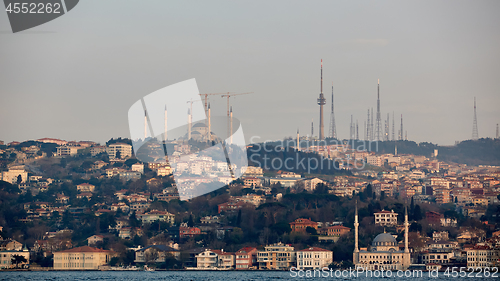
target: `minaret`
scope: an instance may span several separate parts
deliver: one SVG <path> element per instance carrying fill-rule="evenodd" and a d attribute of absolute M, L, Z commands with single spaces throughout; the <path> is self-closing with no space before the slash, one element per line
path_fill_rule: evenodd
<path fill-rule="evenodd" d="M 188 142 L 191 138 L 191 124 L 192 120 L 191 117 L 192 119 L 191 113 L 189 108 L 188 111 Z"/>
<path fill-rule="evenodd" d="M 377 95 L 377 106 L 376 125 L 376 141 L 380 141 L 382 140 L 381 136 L 381 132 L 382 128 L 381 127 L 382 125 L 381 120 L 380 105 L 379 86 L 379 80 L 378 78 Z"/>
<path fill-rule="evenodd" d="M 499 139 L 499 125 L 497 122 L 496 127 L 496 139 Z"/>
<path fill-rule="evenodd" d="M 355 216 L 354 224 L 355 230 L 355 241 L 353 257 L 353 261 L 355 268 L 359 261 L 359 254 L 358 235 L 359 235 L 358 230 L 359 225 L 358 220 L 358 212 L 357 201 L 356 199 Z"/>
<path fill-rule="evenodd" d="M 405 248 L 404 252 L 407 253 L 409 252 L 408 245 L 408 227 L 409 225 L 408 220 L 408 216 L 407 207 L 405 207 L 405 220 L 404 224 L 405 228 Z"/>
<path fill-rule="evenodd" d="M 145 109 L 144 124 L 144 141 L 146 140 L 147 136 L 147 112 Z"/>
<path fill-rule="evenodd" d="M 322 59 L 321 62 L 321 74 L 320 93 L 319 97 L 317 100 L 318 105 L 320 105 L 320 113 L 319 136 L 319 140 L 323 140 L 324 138 L 324 129 L 323 110 L 323 105 L 327 104 L 326 103 L 326 99 L 324 98 L 322 84 L 323 81 L 322 76 Z"/>
<path fill-rule="evenodd" d="M 210 143 L 212 141 L 211 136 L 211 115 L 210 102 L 208 105 L 208 126 L 207 139 Z"/>
<path fill-rule="evenodd" d="M 164 142 L 168 141 L 167 140 L 167 127 L 168 129 L 167 124 L 167 108 L 165 104 L 164 117 Z"/>
<path fill-rule="evenodd" d="M 397 156 L 397 145 L 395 145 L 395 150 L 394 155 Z"/>
<path fill-rule="evenodd" d="M 405 207 L 405 220 L 404 224 L 405 230 L 405 249 L 404 249 L 402 265 L 403 269 L 404 270 L 408 269 L 408 268 L 411 264 L 411 255 L 410 255 L 408 242 L 409 228 L 408 216 L 407 207 Z"/>
<path fill-rule="evenodd" d="M 233 138 L 233 114 L 232 107 L 231 105 L 230 112 L 230 135 L 231 133 L 230 138 L 230 144 L 232 144 Z"/>
<path fill-rule="evenodd" d="M 300 142 L 299 129 L 297 129 L 297 133 L 296 144 L 296 150 L 299 151 L 300 151 Z"/>

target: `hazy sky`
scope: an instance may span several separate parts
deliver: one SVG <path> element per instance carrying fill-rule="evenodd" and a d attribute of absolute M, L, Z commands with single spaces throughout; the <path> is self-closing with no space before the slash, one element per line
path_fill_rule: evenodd
<path fill-rule="evenodd" d="M 112 137 L 129 137 L 127 114 L 129 107 L 140 98 L 158 89 L 195 77 L 201 93 L 222 92 L 255 92 L 232 99 L 234 115 L 241 120 L 246 137 L 260 136 L 262 140 L 294 136 L 298 127 L 303 135 L 309 132 L 312 117 L 318 134 L 319 107 L 316 103 L 320 89 L 320 58 L 324 61 L 323 78 L 327 104 L 325 108 L 325 134 L 328 134 L 332 81 L 335 89 L 335 116 L 339 138 L 348 138 L 351 113 L 358 120 L 361 139 L 368 108 L 376 108 L 377 78 L 380 82 L 382 121 L 394 110 L 397 130 L 401 113 L 410 140 L 432 142 L 445 145 L 472 137 L 473 99 L 477 98 L 479 137 L 495 137 L 496 124 L 500 122 L 500 1 L 218 1 L 164 1 L 82 0 L 74 9 L 64 16 L 43 25 L 15 34 L 11 32 L 6 12 L 0 12 L 0 139 L 7 142 L 50 137 L 68 140 L 89 140 L 104 142 Z M 217 96 L 211 98 L 212 114 L 225 115 L 226 100 Z"/>

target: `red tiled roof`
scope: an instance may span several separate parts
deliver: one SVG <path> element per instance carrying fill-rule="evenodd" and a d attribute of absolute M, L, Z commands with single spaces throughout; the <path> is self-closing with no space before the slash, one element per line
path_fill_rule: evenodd
<path fill-rule="evenodd" d="M 112 252 L 112 251 L 96 248 L 88 246 L 83 246 L 75 248 L 74 248 L 58 252 L 56 253 L 72 253 L 89 252 L 95 252 L 108 253 Z"/>
<path fill-rule="evenodd" d="M 241 249 L 236 252 L 237 253 L 247 253 L 253 251 L 255 249 L 256 251 L 256 248 L 254 247 L 245 247 Z"/>
<path fill-rule="evenodd" d="M 337 225 L 333 226 L 327 227 L 327 229 L 347 229 L 351 230 L 349 229 L 351 228 L 340 225 Z"/>

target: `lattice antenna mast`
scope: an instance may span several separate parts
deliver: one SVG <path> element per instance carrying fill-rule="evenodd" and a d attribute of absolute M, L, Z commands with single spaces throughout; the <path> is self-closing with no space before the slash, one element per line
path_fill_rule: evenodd
<path fill-rule="evenodd" d="M 371 140 L 374 140 L 375 138 L 374 121 L 373 106 L 371 109 L 371 121 L 370 128 L 371 136 Z"/>
<path fill-rule="evenodd" d="M 381 129 L 382 131 L 381 125 L 382 127 L 381 120 L 380 105 L 379 86 L 379 81 L 378 79 L 377 94 L 377 103 L 376 128 L 376 141 L 381 141 Z"/>
<path fill-rule="evenodd" d="M 394 110 L 393 112 L 392 127 L 392 141 L 395 141 L 395 125 L 394 114 Z"/>
<path fill-rule="evenodd" d="M 359 140 L 359 135 L 358 124 L 358 120 L 356 120 L 356 140 Z"/>
<path fill-rule="evenodd" d="M 332 139 L 336 139 L 337 137 L 336 126 L 335 122 L 334 109 L 334 100 L 333 85 L 333 81 L 332 83 L 332 96 L 331 111 L 330 122 L 329 135 Z"/>
<path fill-rule="evenodd" d="M 367 118 L 366 135 L 366 140 L 371 140 L 370 123 L 370 109 L 368 109 Z"/>
<path fill-rule="evenodd" d="M 472 138 L 473 140 L 477 140 L 478 138 L 478 128 L 477 123 L 476 106 L 476 99 L 474 96 L 474 114 L 473 127 Z"/>
<path fill-rule="evenodd" d="M 390 119 L 390 116 L 388 112 L 387 114 L 387 118 L 385 126 L 385 140 L 388 141 L 390 140 L 389 137 L 390 128 L 389 130 Z"/>
<path fill-rule="evenodd" d="M 401 122 L 400 127 L 401 125 L 400 130 L 400 135 L 399 140 L 403 140 L 403 133 L 404 135 L 403 126 L 403 118 L 401 113 Z"/>

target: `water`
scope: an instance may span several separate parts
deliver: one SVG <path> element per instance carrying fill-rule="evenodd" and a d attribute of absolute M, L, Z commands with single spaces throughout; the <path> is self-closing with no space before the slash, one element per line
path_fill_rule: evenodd
<path fill-rule="evenodd" d="M 250 281 L 269 280 L 356 280 L 365 281 L 379 279 L 377 278 L 367 278 L 363 276 L 353 278 L 335 277 L 318 277 L 302 278 L 292 277 L 289 271 L 280 272 L 276 271 L 227 271 L 223 272 L 219 271 L 158 271 L 152 272 L 134 271 L 50 271 L 48 272 L 0 272 L 0 280 L 14 280 L 18 281 L 25 280 L 44 280 L 48 281 L 61 280 L 105 280 L 109 281 L 128 280 L 146 281 L 159 280 L 178 280 L 182 281 L 199 280 L 215 281 L 236 280 L 246 280 Z M 423 277 L 415 278 L 385 278 L 382 280 L 399 280 L 403 279 L 417 281 L 452 279 L 452 277 L 445 277 L 441 272 L 438 278 L 433 277 L 429 277 L 427 272 L 423 272 Z M 467 278 L 467 279 L 482 280 L 498 280 L 498 278 L 474 278 Z"/>

